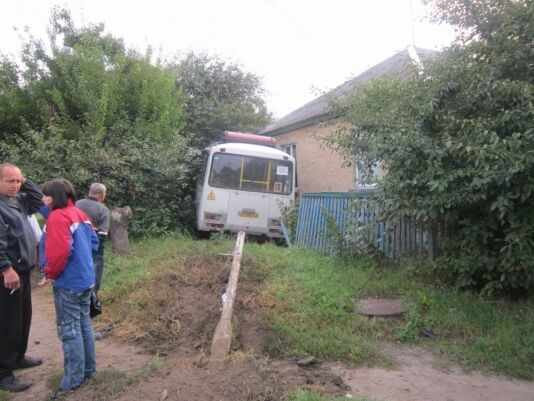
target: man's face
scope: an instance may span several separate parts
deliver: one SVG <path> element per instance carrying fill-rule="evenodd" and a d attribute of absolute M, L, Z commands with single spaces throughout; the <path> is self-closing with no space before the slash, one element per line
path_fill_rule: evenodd
<path fill-rule="evenodd" d="M 4 167 L 2 176 L 0 178 L 0 194 L 6 196 L 10 198 L 15 198 L 19 192 L 23 181 L 22 175 L 19 169 L 15 167 L 6 166 Z"/>

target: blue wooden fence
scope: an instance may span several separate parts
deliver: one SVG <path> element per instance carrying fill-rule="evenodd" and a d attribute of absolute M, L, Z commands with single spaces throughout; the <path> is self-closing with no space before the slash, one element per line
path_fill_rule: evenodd
<path fill-rule="evenodd" d="M 403 218 L 392 225 L 377 221 L 378 212 L 372 198 L 374 192 L 351 192 L 347 193 L 326 192 L 322 193 L 304 193 L 301 198 L 296 236 L 296 245 L 314 249 L 329 255 L 339 254 L 344 246 L 355 245 L 347 238 L 352 237 L 353 241 L 356 233 L 360 229 L 358 236 L 366 236 L 366 243 L 370 244 L 395 261 L 406 255 L 427 255 L 434 260 L 436 256 L 436 236 L 431 234 L 418 225 L 412 224 Z"/>

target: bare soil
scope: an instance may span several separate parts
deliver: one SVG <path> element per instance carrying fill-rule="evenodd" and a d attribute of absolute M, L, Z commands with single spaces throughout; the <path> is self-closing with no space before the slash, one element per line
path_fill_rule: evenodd
<path fill-rule="evenodd" d="M 122 401 L 269 401 L 282 400 L 287 391 L 295 387 L 309 388 L 322 394 L 349 398 L 357 395 L 392 401 L 475 401 L 479 400 L 534 401 L 534 383 L 501 377 L 489 377 L 478 373 L 466 374 L 454 366 L 444 366 L 438 358 L 419 347 L 400 347 L 396 345 L 385 345 L 385 351 L 400 363 L 395 370 L 371 368 L 350 369 L 339 363 L 319 361 L 307 367 L 300 367 L 296 360 L 273 360 L 262 352 L 270 338 L 263 324 L 263 316 L 270 303 L 257 292 L 264 277 L 254 266 L 243 266 L 237 293 L 234 323 L 235 334 L 230 360 L 222 370 L 210 370 L 207 366 L 211 337 L 220 315 L 219 295 L 223 293 L 229 273 L 229 264 L 224 262 L 212 264 L 208 266 L 192 262 L 183 274 L 166 275 L 160 294 L 153 294 L 151 301 L 163 307 L 158 318 L 147 313 L 146 321 L 161 321 L 174 341 L 165 341 L 165 334 L 159 337 L 146 328 L 142 332 L 148 334 L 134 342 L 124 340 L 132 337 L 132 329 L 118 324 L 111 336 L 97 342 L 97 361 L 99 370 L 113 368 L 127 373 L 143 367 L 157 352 L 164 361 L 164 370 L 157 375 L 146 378 L 116 398 Z M 16 372 L 20 379 L 35 383 L 30 389 L 13 397 L 14 401 L 47 399 L 51 392 L 47 383 L 53 375 L 62 370 L 61 344 L 57 337 L 51 291 L 35 288 L 33 292 L 34 314 L 28 355 L 44 358 L 43 366 Z M 91 382 L 63 398 L 68 401 L 96 401 L 112 399 L 109 395 L 98 393 Z"/>

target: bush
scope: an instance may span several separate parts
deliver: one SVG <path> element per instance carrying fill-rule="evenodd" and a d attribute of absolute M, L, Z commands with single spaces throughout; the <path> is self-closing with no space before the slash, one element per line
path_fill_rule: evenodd
<path fill-rule="evenodd" d="M 533 3 L 509 0 L 427 0 L 437 6 L 438 17 L 465 29 L 465 34 L 432 65 L 428 65 L 410 80 L 402 82 L 378 80 L 357 91 L 351 99 L 347 116 L 353 127 L 349 132 L 340 131 L 330 139 L 331 143 L 346 155 L 347 160 L 366 160 L 369 167 L 379 160 L 388 172 L 379 185 L 381 206 L 390 220 L 405 217 L 439 231 L 441 259 L 437 267 L 461 288 L 470 288 L 489 294 L 496 292 L 528 293 L 534 289 L 534 136 L 533 82 L 531 69 L 532 23 Z"/>
<path fill-rule="evenodd" d="M 46 132 L 26 131 L 12 144 L 0 143 L 0 152 L 4 158 L 20 166 L 27 177 L 40 184 L 54 178 L 61 177 L 69 179 L 74 185 L 79 197 L 83 197 L 93 181 L 103 182 L 108 188 L 107 204 L 110 208 L 128 205 L 133 209 L 134 219 L 131 227 L 133 235 L 156 235 L 179 229 L 189 229 L 193 225 L 195 209 L 193 195 L 191 191 L 199 150 L 189 147 L 187 138 L 177 136 L 171 143 L 158 143 L 148 138 L 117 136 L 103 148 L 90 141 L 65 140 L 59 131 L 52 129 Z"/>

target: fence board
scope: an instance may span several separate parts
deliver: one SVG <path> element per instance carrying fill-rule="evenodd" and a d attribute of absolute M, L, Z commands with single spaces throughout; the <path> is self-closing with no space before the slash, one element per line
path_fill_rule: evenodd
<path fill-rule="evenodd" d="M 324 254 L 333 255 L 339 252 L 338 246 L 335 242 L 336 235 L 329 226 L 327 217 L 336 224 L 335 230 L 342 234 L 342 238 L 357 226 L 366 225 L 369 230 L 367 234 L 370 243 L 394 261 L 407 254 L 429 255 L 433 259 L 437 253 L 437 236 L 425 231 L 423 227 L 413 224 L 406 219 L 401 219 L 396 223 L 386 223 L 379 220 L 380 214 L 372 200 L 373 192 L 326 193 L 306 193 L 302 194 L 299 210 L 295 245 L 318 250 Z"/>

